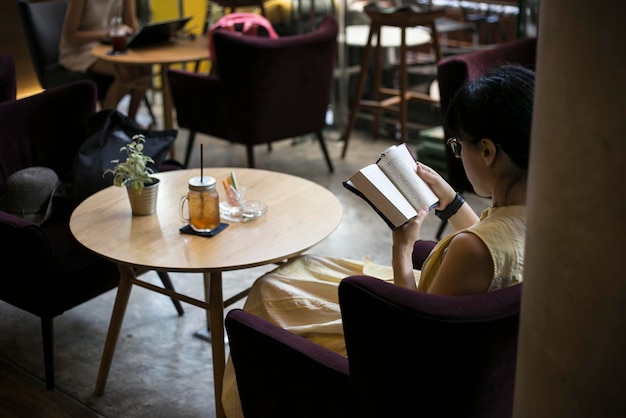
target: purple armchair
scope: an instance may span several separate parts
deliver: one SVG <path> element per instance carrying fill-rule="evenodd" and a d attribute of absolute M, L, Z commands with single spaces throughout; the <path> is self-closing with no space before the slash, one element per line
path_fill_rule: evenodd
<path fill-rule="evenodd" d="M 241 310 L 231 310 L 226 317 L 226 324 L 243 410 L 246 417 L 374 417 L 503 418 L 512 417 L 516 357 L 522 284 L 482 295 L 460 297 L 429 295 L 401 288 L 368 276 L 353 276 L 343 280 L 338 288 L 348 355 L 346 358 Z M 415 247 L 414 267 L 418 267 L 435 243 L 419 240 Z"/>
<path fill-rule="evenodd" d="M 350 380 L 347 358 L 325 349 L 305 339 L 240 309 L 230 310 L 226 317 L 225 324 L 229 338 L 230 351 L 237 376 L 237 382 L 245 418 L 265 417 L 280 418 L 340 418 L 353 416 L 350 397 Z"/>
<path fill-rule="evenodd" d="M 443 116 L 453 96 L 466 80 L 476 78 L 493 68 L 504 64 L 516 63 L 531 69 L 535 69 L 537 38 L 527 38 L 501 44 L 492 48 L 466 54 L 457 55 L 443 59 L 438 64 L 437 80 L 439 85 L 441 112 Z M 446 146 L 446 160 L 450 184 L 459 192 L 468 191 L 474 191 L 467 178 L 460 160 L 455 157 Z M 450 135 L 446 132 L 443 137 L 447 139 Z"/>
<path fill-rule="evenodd" d="M 54 387 L 53 318 L 73 307 L 117 286 L 119 274 L 115 264 L 99 258 L 82 247 L 73 237 L 69 229 L 69 219 L 73 206 L 55 200 L 55 213 L 42 227 L 0 210 L 0 262 L 3 271 L 0 281 L 0 299 L 41 318 L 46 382 L 48 389 Z M 23 168 L 34 166 L 45 166 L 53 169 L 62 180 L 67 177 L 84 136 L 87 119 L 96 109 L 96 87 L 91 81 L 83 81 L 75 84 L 48 90 L 43 93 L 19 100 L 0 103 L 0 195 L 4 194 L 5 182 L 10 175 Z"/>
<path fill-rule="evenodd" d="M 199 132 L 246 146 L 248 166 L 254 167 L 254 146 L 315 132 L 330 172 L 333 167 L 327 151 L 322 131 L 325 125 L 325 117 L 330 98 L 337 42 L 338 27 L 334 18 L 328 15 L 315 32 L 272 39 L 262 37 L 246 36 L 226 31 L 215 31 L 214 44 L 217 57 L 216 68 L 210 76 L 178 70 L 169 70 L 169 81 L 177 116 L 178 126 L 190 131 L 185 162 L 187 167 L 193 145 L 195 133 Z"/>
<path fill-rule="evenodd" d="M 65 311 L 118 286 L 119 272 L 115 264 L 93 254 L 76 241 L 69 228 L 69 220 L 76 203 L 68 198 L 55 197 L 53 202 L 54 210 L 50 218 L 40 226 L 22 218 L 0 210 L 0 263 L 2 270 L 0 277 L 0 300 L 40 317 L 41 321 L 46 385 L 51 389 L 54 385 L 53 319 Z M 80 146 L 85 139 L 87 120 L 96 111 L 96 85 L 91 81 L 84 80 L 51 89 L 27 98 L 0 103 L 0 196 L 4 195 L 7 178 L 16 171 L 33 166 L 42 166 L 52 168 L 61 180 L 68 179 Z M 172 288 L 166 272 L 161 277 L 166 287 Z"/>
<path fill-rule="evenodd" d="M 339 293 L 356 415 L 361 418 L 374 417 L 412 417 L 417 416 L 447 418 L 506 418 L 512 416 L 520 305 L 522 284 L 480 295 L 458 297 L 425 294 L 404 289 L 370 277 L 356 276 L 347 278 L 340 284 Z"/>

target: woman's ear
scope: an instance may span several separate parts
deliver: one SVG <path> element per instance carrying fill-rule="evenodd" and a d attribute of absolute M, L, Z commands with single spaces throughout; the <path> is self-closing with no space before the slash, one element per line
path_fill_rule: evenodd
<path fill-rule="evenodd" d="M 497 145 L 492 140 L 487 138 L 482 138 L 480 144 L 482 157 L 486 165 L 489 166 L 493 165 L 496 157 L 497 149 Z"/>

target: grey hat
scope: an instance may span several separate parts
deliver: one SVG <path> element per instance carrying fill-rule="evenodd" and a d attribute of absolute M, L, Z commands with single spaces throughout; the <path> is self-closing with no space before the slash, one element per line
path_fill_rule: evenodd
<path fill-rule="evenodd" d="M 0 202 L 0 208 L 7 212 L 23 218 L 37 224 L 41 224 L 48 219 L 52 211 L 52 198 L 56 189 L 59 184 L 59 179 L 55 172 L 51 169 L 46 167 L 31 167 L 14 172 L 6 181 L 5 186 L 5 193 Z"/>

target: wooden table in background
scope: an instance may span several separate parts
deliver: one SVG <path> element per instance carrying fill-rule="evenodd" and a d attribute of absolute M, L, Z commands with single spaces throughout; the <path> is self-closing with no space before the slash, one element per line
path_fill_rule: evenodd
<path fill-rule="evenodd" d="M 92 50 L 92 54 L 98 58 L 115 64 L 118 79 L 123 83 L 129 86 L 136 85 L 140 88 L 146 89 L 145 82 L 134 80 L 125 80 L 120 75 L 119 66 L 126 65 L 160 65 L 159 75 L 163 97 L 163 107 L 164 129 L 173 129 L 173 106 L 167 78 L 167 70 L 171 64 L 196 62 L 209 59 L 209 52 L 206 36 L 200 36 L 193 40 L 181 39 L 166 43 L 148 47 L 129 49 L 126 54 L 110 55 L 111 45 L 97 45 Z"/>
<path fill-rule="evenodd" d="M 222 272 L 282 262 L 300 254 L 328 237 L 340 223 L 343 211 L 340 203 L 334 194 L 311 181 L 287 174 L 255 169 L 205 168 L 203 174 L 217 179 L 218 183 L 235 169 L 240 184 L 247 187 L 246 198 L 265 202 L 269 209 L 263 217 L 244 223 L 230 223 L 227 228 L 212 238 L 208 238 L 180 233 L 179 203 L 182 196 L 188 191 L 188 179 L 201 175 L 199 169 L 165 172 L 154 175 L 161 180 L 158 193 L 157 214 L 149 216 L 132 216 L 126 190 L 112 186 L 93 195 L 81 203 L 72 215 L 70 222 L 71 231 L 80 243 L 97 254 L 118 264 L 121 276 L 96 383 L 96 394 L 103 394 L 132 286 L 138 285 L 205 309 L 211 334 L 213 361 L 216 417 L 224 417 L 221 404 L 222 382 L 225 363 L 224 328 L 224 305 L 230 302 L 223 300 L 222 283 Z M 170 272 L 203 273 L 205 289 L 204 301 L 161 288 L 138 279 L 133 267 Z M 220 189 L 220 199 L 224 199 L 223 193 Z"/>

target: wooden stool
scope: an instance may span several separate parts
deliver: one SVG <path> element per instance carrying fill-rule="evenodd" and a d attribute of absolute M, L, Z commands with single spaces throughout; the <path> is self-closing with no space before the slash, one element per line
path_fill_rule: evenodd
<path fill-rule="evenodd" d="M 377 8 L 365 6 L 364 11 L 371 20 L 368 38 L 362 58 L 361 67 L 349 118 L 342 155 L 345 158 L 350 137 L 356 119 L 356 115 L 359 107 L 363 107 L 374 111 L 374 131 L 376 136 L 378 129 L 379 114 L 381 111 L 399 113 L 401 141 L 406 141 L 406 133 L 407 103 L 409 99 L 424 101 L 431 103 L 437 103 L 438 101 L 425 94 L 408 91 L 407 78 L 407 29 L 423 26 L 430 28 L 430 39 L 436 61 L 441 60 L 441 52 L 438 40 L 438 35 L 435 23 L 435 19 L 443 16 L 445 12 L 441 10 L 420 11 L 411 7 L 405 7 L 396 9 L 392 12 Z M 382 67 L 382 48 L 386 42 L 380 33 L 383 26 L 395 27 L 400 29 L 400 42 L 399 89 L 381 87 Z M 374 36 L 376 36 L 376 50 L 373 91 L 373 100 L 361 100 Z M 389 97 L 379 100 L 381 94 Z"/>

